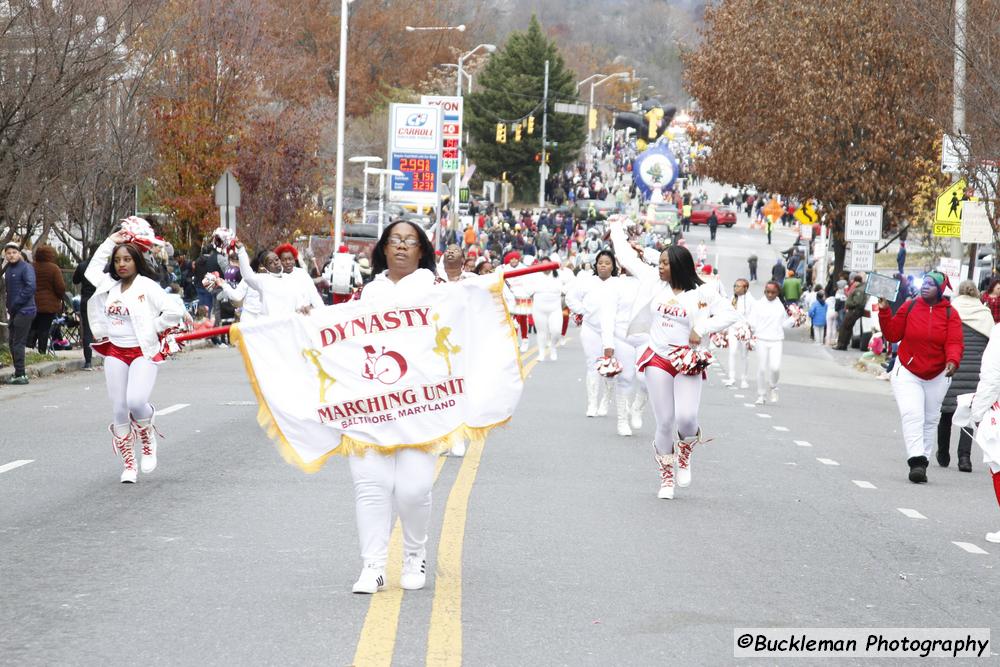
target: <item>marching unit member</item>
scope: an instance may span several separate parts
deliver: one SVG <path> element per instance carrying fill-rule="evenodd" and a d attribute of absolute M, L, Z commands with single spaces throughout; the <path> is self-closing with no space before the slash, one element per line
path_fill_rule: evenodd
<path fill-rule="evenodd" d="M 734 283 L 734 295 L 731 302 L 738 317 L 738 322 L 728 329 L 727 336 L 729 345 L 728 364 L 728 377 L 722 382 L 726 386 L 734 386 L 738 380 L 741 390 L 749 387 L 747 379 L 749 367 L 749 353 L 753 346 L 746 333 L 748 327 L 747 320 L 755 299 L 748 293 L 749 283 L 746 279 L 741 278 Z"/>
<path fill-rule="evenodd" d="M 780 287 L 776 281 L 770 281 L 765 285 L 764 298 L 754 302 L 748 316 L 748 321 L 754 337 L 754 345 L 757 355 L 757 387 L 758 395 L 755 405 L 765 405 L 765 400 L 773 403 L 778 403 L 777 387 L 779 378 L 783 347 L 784 331 L 797 325 L 796 318 L 788 315 L 784 306 L 779 298 Z"/>
<path fill-rule="evenodd" d="M 278 246 L 273 250 L 280 260 L 283 273 L 298 282 L 300 286 L 295 292 L 299 295 L 306 298 L 306 303 L 299 306 L 305 310 L 325 306 L 317 290 L 314 282 L 307 271 L 298 265 L 299 255 L 298 251 L 291 243 L 285 243 Z M 241 272 L 246 270 L 241 264 Z M 276 311 L 268 314 L 276 314 Z"/>
<path fill-rule="evenodd" d="M 232 302 L 242 302 L 240 313 L 240 321 L 246 323 L 266 315 L 260 293 L 257 289 L 252 288 L 242 275 L 240 281 L 234 288 L 227 280 L 216 276 L 214 280 L 216 287 L 221 289 L 224 296 Z M 253 273 L 269 273 L 275 275 L 281 275 L 281 266 L 280 261 L 275 253 L 269 250 L 261 250 L 250 263 L 250 267 Z"/>
<path fill-rule="evenodd" d="M 992 408 L 1000 399 L 1000 327 L 994 327 L 991 331 L 988 343 L 983 355 L 979 381 L 971 406 L 971 424 L 980 424 L 980 429 L 976 436 L 977 441 L 984 452 L 983 462 L 988 464 L 997 501 L 1000 506 L 1000 442 L 997 438 L 997 424 L 991 420 L 1000 420 L 1000 412 Z M 985 540 L 994 543 L 1000 543 L 1000 528 L 996 532 L 986 533 Z M 987 438 L 987 432 L 991 433 L 993 437 Z"/>
<path fill-rule="evenodd" d="M 271 316 L 287 315 L 296 312 L 307 314 L 313 307 L 324 306 L 312 281 L 304 271 L 298 269 L 305 277 L 304 281 L 296 273 L 285 270 L 274 271 L 285 266 L 277 252 L 268 252 L 262 256 L 261 263 L 265 272 L 254 271 L 245 247 L 237 238 L 235 242 L 242 276 L 248 287 L 259 293 L 264 314 Z"/>
<path fill-rule="evenodd" d="M 567 293 L 567 304 L 572 311 L 582 318 L 580 337 L 584 352 L 586 368 L 586 386 L 588 399 L 586 415 L 590 417 L 607 415 L 611 388 L 610 383 L 598 372 L 597 363 L 605 357 L 605 350 L 614 348 L 613 327 L 602 328 L 602 312 L 607 299 L 605 291 L 612 288 L 619 272 L 617 261 L 613 252 L 606 250 L 597 253 L 593 273 L 580 272 Z"/>
<path fill-rule="evenodd" d="M 121 231 L 115 232 L 97 249 L 84 275 L 97 289 L 88 304 L 88 317 L 96 342 L 92 348 L 105 356 L 104 369 L 113 418 L 110 428 L 114 447 L 123 460 L 124 468 L 120 478 L 122 483 L 134 483 L 138 480 L 134 449 L 137 437 L 142 446 L 141 471 L 150 474 L 157 465 L 157 436 L 154 424 L 155 409 L 149 401 L 156 380 L 158 364 L 163 360 L 159 335 L 184 321 L 185 312 L 178 301 L 169 297 L 159 285 L 143 254 L 156 243 L 153 231 L 145 220 L 133 217 L 123 220 Z"/>
<path fill-rule="evenodd" d="M 522 353 L 528 350 L 528 319 L 532 311 L 532 300 L 527 288 L 528 279 L 524 277 L 509 279 L 507 284 L 514 299 L 511 309 L 511 313 L 518 325 L 521 340 L 520 349 Z M 504 270 L 514 269 L 520 266 L 522 258 L 520 252 L 512 251 L 504 255 Z"/>
<path fill-rule="evenodd" d="M 705 368 L 711 363 L 710 355 L 697 349 L 706 335 L 726 329 L 737 321 L 737 315 L 731 304 L 714 287 L 705 285 L 697 274 L 692 256 L 685 247 L 671 246 L 660 254 L 658 268 L 645 264 L 629 244 L 620 219 L 610 221 L 611 241 L 624 267 L 641 282 L 633 305 L 629 333 L 649 330 L 649 345 L 639 356 L 637 369 L 645 374 L 646 384 L 657 425 L 654 443 L 654 456 L 662 479 L 657 498 L 670 499 L 674 497 L 675 465 L 678 486 L 687 487 L 691 482 L 690 459 L 693 448 L 704 440 L 697 420 Z"/>
<path fill-rule="evenodd" d="M 563 316 L 562 300 L 565 289 L 565 284 L 561 276 L 561 271 L 552 270 L 542 273 L 532 274 L 526 283 L 528 292 L 532 299 L 532 316 L 535 324 L 537 341 L 539 351 L 538 361 L 545 361 L 547 356 L 552 362 L 557 359 L 556 347 L 559 339 Z M 559 262 L 559 256 L 553 255 L 549 260 Z"/>
<path fill-rule="evenodd" d="M 385 572 L 394 507 L 402 524 L 404 560 L 400 584 L 404 590 L 423 589 L 426 579 L 426 553 L 436 455 L 422 450 L 415 444 L 395 447 L 391 453 L 385 454 L 372 450 L 348 457 L 355 488 L 356 515 L 364 567 L 353 589 L 354 593 L 374 593 L 385 586 Z M 391 295 L 429 290 L 440 280 L 435 274 L 435 254 L 432 244 L 420 227 L 404 221 L 397 221 L 386 227 L 373 252 L 373 270 L 375 277 L 361 292 L 360 301 L 373 300 Z"/>

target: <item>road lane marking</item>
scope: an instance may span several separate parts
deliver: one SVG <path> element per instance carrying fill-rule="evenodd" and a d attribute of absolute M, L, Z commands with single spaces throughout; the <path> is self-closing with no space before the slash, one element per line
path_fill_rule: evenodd
<path fill-rule="evenodd" d="M 860 488 L 867 489 L 876 489 L 876 486 L 870 482 L 862 480 L 852 480 L 853 483 Z"/>
<path fill-rule="evenodd" d="M 353 664 L 391 667 L 394 651 L 403 592 L 399 585 L 402 566 L 402 535 L 400 521 L 396 519 L 391 535 L 386 567 L 386 586 L 384 590 L 371 596 L 369 607 L 359 638 Z M 446 457 L 438 457 L 435 469 L 435 484 L 446 461 Z"/>
<path fill-rule="evenodd" d="M 923 515 L 918 511 L 914 509 L 908 508 L 897 508 L 898 511 L 909 518 L 914 519 L 926 519 L 927 517 Z"/>
<path fill-rule="evenodd" d="M 764 413 L 757 413 L 757 416 L 761 418 L 768 419 L 772 418 L 771 415 Z"/>
<path fill-rule="evenodd" d="M 750 408 L 754 408 L 755 406 L 754 404 L 750 403 L 743 403 L 744 407 Z"/>
<path fill-rule="evenodd" d="M 0 473 L 4 473 L 17 468 L 34 462 L 34 460 L 16 460 L 9 463 L 0 466 Z"/>
<path fill-rule="evenodd" d="M 836 461 L 831 459 L 825 458 L 821 458 L 817 457 L 817 461 L 818 461 L 825 465 L 836 466 L 841 465 Z"/>
<path fill-rule="evenodd" d="M 794 442 L 797 446 L 804 447 L 812 447 L 812 444 L 807 441 L 801 440 L 795 440 Z"/>
<path fill-rule="evenodd" d="M 475 442 L 470 445 L 452 488 L 446 505 L 437 554 L 435 585 L 428 635 L 426 662 L 428 666 L 448 665 L 460 666 L 462 662 L 462 560 L 469 497 L 478 472 L 485 442 Z"/>
<path fill-rule="evenodd" d="M 954 541 L 952 543 L 962 549 L 969 553 L 973 554 L 984 555 L 988 555 L 988 552 L 974 544 L 966 542 Z"/>
<path fill-rule="evenodd" d="M 741 399 L 745 398 L 745 395 L 743 394 L 734 394 L 734 398 Z"/>
<path fill-rule="evenodd" d="M 177 412 L 189 406 L 191 404 L 180 403 L 173 405 L 169 406 L 161 410 L 156 410 L 156 416 L 163 416 L 168 415 L 172 413 Z"/>
<path fill-rule="evenodd" d="M 786 427 L 780 426 L 773 426 L 772 428 L 777 431 L 780 432 L 788 432 L 790 429 Z"/>

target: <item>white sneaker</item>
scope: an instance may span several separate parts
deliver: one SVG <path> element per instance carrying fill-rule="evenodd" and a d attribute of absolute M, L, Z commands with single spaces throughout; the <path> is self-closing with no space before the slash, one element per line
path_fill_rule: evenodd
<path fill-rule="evenodd" d="M 556 347 L 552 346 L 550 349 L 549 357 L 551 361 L 555 361 L 557 360 L 557 356 Z"/>
<path fill-rule="evenodd" d="M 567 342 L 567 338 L 566 337 L 562 337 L 559 342 L 558 344 L 560 347 L 565 346 Z"/>
<path fill-rule="evenodd" d="M 778 401 L 778 393 L 776 389 L 772 389 L 770 392 L 768 399 L 769 403 L 777 403 Z"/>
<path fill-rule="evenodd" d="M 993 543 L 1000 543 L 1000 531 L 991 533 L 987 533 L 985 537 L 986 541 Z"/>
<path fill-rule="evenodd" d="M 426 578 L 425 570 L 426 568 L 426 562 L 424 556 L 417 554 L 411 554 L 404 559 L 400 583 L 401 588 L 405 590 L 420 590 L 425 586 Z"/>
<path fill-rule="evenodd" d="M 520 352 L 522 353 L 527 352 L 529 346 L 528 339 L 527 341 L 526 339 L 521 341 L 520 348 Z"/>
<path fill-rule="evenodd" d="M 735 380 L 731 378 L 726 378 L 728 379 L 723 380 L 722 384 L 726 387 L 733 387 L 735 384 Z"/>
<path fill-rule="evenodd" d="M 456 457 L 463 457 L 466 453 L 467 448 L 467 444 L 464 439 L 452 447 L 450 451 L 450 455 Z"/>
<path fill-rule="evenodd" d="M 749 387 L 747 380 L 743 379 L 740 383 L 740 389 L 748 389 Z"/>
<path fill-rule="evenodd" d="M 759 406 L 763 406 L 765 403 L 765 399 L 763 395 L 759 395 L 755 401 L 755 405 Z"/>
<path fill-rule="evenodd" d="M 359 577 L 353 586 L 352 592 L 358 594 L 373 594 L 385 587 L 385 567 L 373 564 L 366 564 L 363 568 Z"/>
<path fill-rule="evenodd" d="M 137 481 L 138 471 L 134 467 L 124 469 L 121 475 L 120 480 L 121 483 L 136 483 Z"/>

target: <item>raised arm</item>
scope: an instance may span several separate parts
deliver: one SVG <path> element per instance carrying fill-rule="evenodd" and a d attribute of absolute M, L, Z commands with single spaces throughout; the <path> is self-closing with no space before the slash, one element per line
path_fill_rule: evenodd
<path fill-rule="evenodd" d="M 96 288 L 100 288 L 101 284 L 108 280 L 113 280 L 110 275 L 104 272 L 104 269 L 110 259 L 117 242 L 111 236 L 100 245 L 92 256 L 84 275 L 85 278 Z"/>
<path fill-rule="evenodd" d="M 237 251 L 240 271 L 243 281 L 250 287 L 263 294 L 262 287 L 262 282 L 261 277 L 254 273 L 250 264 L 250 260 L 246 251 L 245 246 L 239 243 Z"/>
<path fill-rule="evenodd" d="M 635 251 L 628 242 L 621 219 L 610 222 L 610 238 L 617 262 L 632 275 L 641 280 L 650 276 L 658 276 L 658 269 L 646 263 Z"/>

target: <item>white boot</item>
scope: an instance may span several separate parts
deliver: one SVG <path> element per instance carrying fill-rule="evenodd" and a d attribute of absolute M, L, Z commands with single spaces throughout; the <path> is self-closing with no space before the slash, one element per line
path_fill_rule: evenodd
<path fill-rule="evenodd" d="M 631 427 L 634 431 L 641 430 L 643 423 L 643 411 L 648 399 L 648 392 L 640 385 L 635 391 L 631 405 Z"/>
<path fill-rule="evenodd" d="M 599 389 L 599 396 L 600 396 L 597 409 L 597 416 L 602 417 L 608 414 L 610 399 L 610 395 L 612 391 L 612 386 L 611 381 L 599 376 L 599 381 L 598 385 Z"/>
<path fill-rule="evenodd" d="M 699 429 L 696 435 L 683 438 L 678 434 L 679 439 L 675 446 L 675 450 L 677 453 L 677 485 L 681 487 L 689 487 L 691 480 L 690 458 L 694 446 L 708 441 L 702 439 L 701 430 Z"/>
<path fill-rule="evenodd" d="M 136 483 L 138 471 L 136 467 L 134 455 L 134 449 L 135 435 L 130 424 L 123 425 L 110 425 L 109 429 L 112 435 L 114 449 L 121 457 L 124 464 L 124 468 L 120 478 L 121 483 Z"/>
<path fill-rule="evenodd" d="M 661 484 L 657 496 L 660 499 L 674 499 L 674 472 L 675 454 L 660 455 L 656 449 L 654 444 L 654 458 L 659 468 L 661 479 Z"/>
<path fill-rule="evenodd" d="M 617 432 L 619 436 L 627 437 L 632 435 L 632 431 L 629 425 L 630 407 L 627 394 L 625 390 L 615 386 L 615 397 L 617 413 Z"/>
<path fill-rule="evenodd" d="M 157 467 L 157 449 L 158 445 L 157 436 L 162 436 L 155 427 L 154 423 L 155 415 L 155 407 L 154 413 L 149 419 L 137 420 L 132 417 L 132 428 L 138 441 L 142 448 L 141 471 L 145 474 L 151 473 Z"/>
<path fill-rule="evenodd" d="M 464 457 L 466 453 L 467 449 L 467 444 L 464 438 L 453 445 L 450 451 L 450 456 L 459 457 Z"/>
<path fill-rule="evenodd" d="M 591 417 L 597 416 L 598 406 L 598 399 L 600 378 L 594 374 L 588 373 L 585 378 L 588 400 L 586 416 Z"/>
<path fill-rule="evenodd" d="M 554 343 L 549 346 L 549 357 L 551 361 L 556 361 L 557 359 L 556 345 Z"/>

